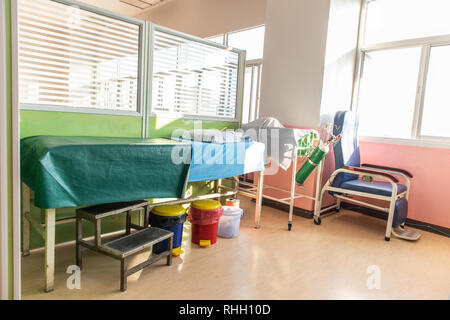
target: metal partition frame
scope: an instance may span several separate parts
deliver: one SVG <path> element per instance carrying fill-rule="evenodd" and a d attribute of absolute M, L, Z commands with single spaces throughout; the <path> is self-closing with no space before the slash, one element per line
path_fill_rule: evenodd
<path fill-rule="evenodd" d="M 67 112 L 87 114 L 114 115 L 134 116 L 139 117 L 143 116 L 145 113 L 145 72 L 146 58 L 148 55 L 146 51 L 147 43 L 147 30 L 145 21 L 136 19 L 107 10 L 74 0 L 51 0 L 51 1 L 83 10 L 132 24 L 139 26 L 139 38 L 138 77 L 137 107 L 137 111 L 111 110 L 96 108 L 84 108 L 68 106 L 54 106 L 38 104 L 20 104 L 20 110 L 32 110 L 58 112 Z M 17 10 L 18 0 L 11 0 L 16 12 Z"/>
<path fill-rule="evenodd" d="M 241 122 L 242 109 L 244 94 L 244 82 L 246 62 L 246 51 L 233 48 L 205 39 L 191 35 L 151 23 L 150 24 L 150 29 L 148 61 L 149 70 L 148 71 L 147 115 L 147 118 L 152 117 L 161 116 L 169 118 L 177 118 L 201 120 L 218 121 Z M 225 50 L 237 53 L 239 56 L 239 60 L 237 86 L 236 109 L 235 118 L 233 119 L 225 117 L 215 117 L 194 115 L 182 114 L 173 114 L 157 113 L 153 112 L 152 104 L 153 86 L 153 78 L 154 62 L 153 55 L 154 49 L 155 31 L 157 31 L 184 38 L 184 39 Z"/>
<path fill-rule="evenodd" d="M 296 188 L 297 184 L 295 180 L 298 167 L 298 160 L 303 161 L 308 157 L 302 156 L 296 156 L 292 161 L 292 168 L 290 186 L 289 190 L 274 186 L 268 185 L 264 185 L 263 182 L 258 181 L 257 183 L 253 182 L 239 181 L 235 190 L 237 194 L 251 198 L 256 199 L 259 197 L 283 204 L 289 207 L 288 230 L 291 231 L 293 224 L 293 217 L 295 204 L 295 200 L 298 199 L 305 198 L 314 201 L 314 211 L 320 204 L 320 197 L 321 183 L 323 175 L 323 161 L 321 161 L 317 168 L 314 191 L 312 196 L 302 193 L 296 192 Z M 264 190 L 275 190 L 286 196 L 283 197 L 277 197 L 264 194 Z M 219 188 L 226 190 L 233 190 L 229 187 L 219 183 Z M 295 151 L 296 154 L 298 151 L 305 150 L 304 148 L 298 146 Z M 259 226 L 259 222 L 255 223 L 258 229 Z M 309 151 L 310 148 L 305 149 Z M 325 209 L 329 210 L 330 208 Z"/>

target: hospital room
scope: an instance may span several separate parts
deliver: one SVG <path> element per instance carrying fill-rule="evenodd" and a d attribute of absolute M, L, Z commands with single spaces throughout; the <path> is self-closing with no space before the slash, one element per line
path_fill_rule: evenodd
<path fill-rule="evenodd" d="M 168 318 L 231 318 L 249 315 L 270 318 L 285 312 L 294 313 L 304 303 L 355 300 L 450 300 L 450 291 L 450 167 L 450 18 L 450 0 L 0 0 L 0 300 L 138 300 L 155 309 L 163 299 Z"/>

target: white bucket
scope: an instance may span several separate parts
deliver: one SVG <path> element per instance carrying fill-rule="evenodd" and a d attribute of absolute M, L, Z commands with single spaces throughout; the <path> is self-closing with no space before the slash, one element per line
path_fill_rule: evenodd
<path fill-rule="evenodd" d="M 239 232 L 241 218 L 243 214 L 243 210 L 239 208 L 235 207 L 227 206 L 223 206 L 224 210 L 223 214 L 219 222 L 218 231 L 218 236 L 224 238 L 234 238 L 238 236 Z"/>

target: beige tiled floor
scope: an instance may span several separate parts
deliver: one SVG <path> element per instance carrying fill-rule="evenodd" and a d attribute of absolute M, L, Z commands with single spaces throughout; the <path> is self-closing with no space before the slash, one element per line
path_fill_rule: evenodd
<path fill-rule="evenodd" d="M 287 213 L 264 206 L 262 217 L 262 227 L 259 231 L 253 228 L 253 203 L 242 198 L 242 206 L 245 210 L 239 237 L 235 239 L 219 239 L 217 244 L 209 248 L 200 248 L 190 243 L 188 225 L 183 246 L 185 254 L 174 259 L 174 266 L 168 267 L 161 261 L 130 277 L 128 283 L 128 292 L 119 292 L 119 261 L 86 250 L 80 290 L 69 290 L 66 286 L 68 266 L 74 264 L 74 248 L 73 244 L 57 247 L 56 255 L 55 292 L 43 294 L 43 251 L 35 252 L 29 257 L 23 258 L 23 299 L 30 299 L 449 299 L 450 289 L 450 238 L 422 231 L 422 237 L 416 244 L 393 238 L 390 243 L 383 240 L 385 223 L 381 220 L 345 210 L 324 219 L 321 226 L 315 226 L 312 221 L 299 217 L 294 217 L 294 227 L 291 232 L 287 232 Z M 366 284 L 368 277 L 367 268 L 373 265 L 379 266 L 381 274 L 381 289 L 369 290 Z"/>

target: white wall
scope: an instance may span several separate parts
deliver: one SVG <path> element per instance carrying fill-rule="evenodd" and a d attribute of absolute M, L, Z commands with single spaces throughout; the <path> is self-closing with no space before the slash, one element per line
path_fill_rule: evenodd
<path fill-rule="evenodd" d="M 325 56 L 330 6 L 330 0 L 267 0 L 266 31 L 261 100 L 261 116 L 273 116 L 279 119 L 284 125 L 305 126 L 318 126 L 320 122 L 320 111 L 324 74 Z"/>
<path fill-rule="evenodd" d="M 265 23 L 266 9 L 266 0 L 173 0 L 163 5 L 157 7 L 135 17 L 137 18 L 150 21 L 156 24 L 201 37 L 205 37 L 212 36 L 227 32 L 260 25 Z"/>

